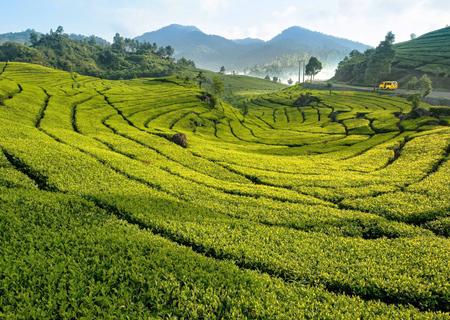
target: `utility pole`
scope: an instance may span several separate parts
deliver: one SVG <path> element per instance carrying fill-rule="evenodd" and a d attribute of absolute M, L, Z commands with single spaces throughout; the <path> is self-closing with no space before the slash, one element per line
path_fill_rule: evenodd
<path fill-rule="evenodd" d="M 303 60 L 299 60 L 299 71 L 298 82 L 299 84 L 304 83 L 305 79 L 305 61 Z M 302 74 L 303 76 L 303 82 L 302 79 Z"/>
<path fill-rule="evenodd" d="M 303 84 L 305 81 L 305 76 L 306 62 L 307 61 L 303 60 Z"/>

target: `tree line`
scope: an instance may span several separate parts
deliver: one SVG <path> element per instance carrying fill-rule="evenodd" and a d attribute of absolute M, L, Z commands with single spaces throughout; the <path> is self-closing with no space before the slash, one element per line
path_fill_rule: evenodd
<path fill-rule="evenodd" d="M 363 84 L 376 86 L 381 81 L 389 80 L 389 76 L 391 73 L 392 64 L 395 57 L 395 51 L 393 45 L 395 41 L 395 35 L 390 31 L 375 49 L 369 49 L 362 53 L 356 50 L 351 51 L 349 55 L 344 58 L 339 64 L 335 76 L 335 80 L 345 82 L 357 84 Z"/>
<path fill-rule="evenodd" d="M 72 72 L 104 78 L 113 79 L 127 79 L 139 77 L 166 76 L 181 68 L 196 68 L 193 61 L 182 58 L 177 61 L 173 58 L 174 50 L 171 46 L 160 47 L 154 43 L 142 43 L 135 40 L 123 37 L 117 33 L 112 44 L 99 44 L 94 36 L 80 40 L 74 40 L 64 33 L 64 29 L 60 26 L 55 31 L 51 30 L 46 34 L 39 34 L 33 31 L 30 35 L 30 45 L 7 42 L 0 46 L 0 61 L 13 61 L 35 63 Z"/>
<path fill-rule="evenodd" d="M 344 58 L 339 64 L 335 75 L 334 80 L 355 84 L 369 85 L 375 87 L 380 83 L 384 81 L 393 80 L 392 67 L 395 57 L 395 47 L 394 49 L 395 36 L 392 32 L 388 32 L 384 39 L 376 48 L 367 50 L 363 53 L 356 50 L 351 51 L 349 55 Z M 410 90 L 418 91 L 420 96 L 424 97 L 431 93 L 432 87 L 432 81 L 427 75 L 423 75 L 419 80 L 415 75 L 406 83 L 406 88 Z M 412 40 L 416 35 L 411 35 Z"/>

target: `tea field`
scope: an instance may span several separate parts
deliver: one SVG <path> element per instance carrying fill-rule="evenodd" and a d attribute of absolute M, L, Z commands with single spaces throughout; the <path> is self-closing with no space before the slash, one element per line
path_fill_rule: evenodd
<path fill-rule="evenodd" d="M 410 103 L 399 97 L 360 92 L 335 92 L 307 90 L 297 86 L 245 96 L 238 108 L 227 103 L 207 104 L 199 88 L 175 77 L 163 79 L 104 80 L 23 63 L 0 63 L 0 319 L 95 318 L 130 319 L 166 318 L 183 319 L 450 319 L 450 112 L 415 119 L 403 116 L 411 111 Z M 190 144 L 185 149 L 170 141 L 171 135 L 184 132 Z M 307 92 L 321 101 L 304 107 L 294 102 Z"/>

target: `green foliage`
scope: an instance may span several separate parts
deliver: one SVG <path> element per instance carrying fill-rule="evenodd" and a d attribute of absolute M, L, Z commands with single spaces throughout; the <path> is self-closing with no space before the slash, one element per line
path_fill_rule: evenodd
<path fill-rule="evenodd" d="M 306 65 L 305 70 L 306 75 L 309 75 L 311 78 L 311 82 L 317 74 L 322 70 L 322 63 L 315 57 L 311 57 Z"/>
<path fill-rule="evenodd" d="M 426 75 L 431 79 L 436 87 L 443 88 L 448 88 L 450 84 L 450 69 L 447 62 L 450 56 L 450 28 L 446 28 L 434 31 L 408 41 L 391 46 L 388 41 L 394 40 L 392 36 L 382 42 L 378 48 L 368 50 L 363 53 L 353 51 L 339 63 L 334 80 L 355 84 L 360 84 L 372 85 L 384 80 L 396 80 L 410 88 L 415 83 L 407 84 L 408 80 Z"/>
<path fill-rule="evenodd" d="M 395 42 L 395 37 L 392 32 L 389 32 L 385 38 L 373 52 L 370 57 L 367 63 L 367 68 L 365 71 L 365 82 L 372 85 L 378 85 L 379 82 L 386 80 L 389 76 L 391 72 L 391 67 L 395 56 L 395 52 L 393 46 L 394 40 Z"/>
<path fill-rule="evenodd" d="M 29 64 L 0 62 L 0 257 L 0 318 L 104 318 L 307 319 L 448 319 L 449 270 L 448 207 L 450 200 L 450 128 L 438 122 L 449 110 L 432 110 L 425 102 L 420 106 L 431 114 L 415 119 L 403 117 L 413 109 L 406 99 L 361 92 L 307 90 L 298 85 L 289 87 L 243 76 L 223 76 L 226 97 L 231 97 L 230 90 L 246 92 L 246 113 L 223 101 L 213 108 L 201 98 L 205 90 L 185 83 L 184 77 L 119 81 L 104 80 Z M 176 134 L 190 138 L 188 148 L 181 148 L 168 139 Z M 300 108 L 293 102 L 307 92 L 317 100 Z M 208 87 L 216 73 L 203 72 Z M 191 80 L 198 74 L 191 70 Z"/>
<path fill-rule="evenodd" d="M 426 75 L 424 75 L 418 80 L 417 85 L 417 86 L 421 93 L 422 97 L 426 97 L 427 96 L 431 93 L 432 89 L 432 80 Z"/>
<path fill-rule="evenodd" d="M 213 91 L 215 95 L 220 96 L 223 94 L 224 90 L 224 82 L 220 77 L 216 76 L 212 79 L 212 85 Z"/>
<path fill-rule="evenodd" d="M 194 62 L 184 59 L 180 60 L 178 65 L 171 57 L 174 51 L 171 47 L 158 47 L 154 44 L 140 43 L 134 40 L 124 38 L 116 34 L 112 45 L 105 44 L 99 45 L 95 38 L 84 39 L 80 41 L 72 40 L 70 35 L 64 34 L 63 27 L 58 27 L 56 31 L 45 35 L 37 35 L 34 31 L 30 35 L 31 47 L 15 43 L 6 43 L 0 46 L 0 61 L 9 61 L 31 62 L 64 70 L 77 72 L 81 74 L 113 79 L 129 79 L 139 77 L 165 76 L 184 68 L 195 68 Z"/>
<path fill-rule="evenodd" d="M 417 77 L 415 76 L 414 76 L 408 81 L 407 85 L 407 89 L 412 90 L 417 90 L 418 86 L 418 81 L 419 81 Z"/>
<path fill-rule="evenodd" d="M 408 96 L 407 100 L 411 102 L 412 108 L 415 109 L 419 108 L 421 100 L 421 95 L 415 94 Z"/>
<path fill-rule="evenodd" d="M 424 97 L 428 96 L 431 93 L 432 89 L 432 81 L 427 75 L 423 75 L 420 79 L 414 76 L 409 80 L 407 84 L 407 88 L 410 90 L 419 91 L 421 96 Z"/>
<path fill-rule="evenodd" d="M 199 71 L 196 77 L 198 84 L 199 88 L 201 89 L 204 82 L 207 80 L 203 72 L 204 71 Z"/>
<path fill-rule="evenodd" d="M 326 87 L 329 91 L 330 95 L 331 95 L 333 86 L 333 83 L 331 82 L 327 82 L 326 85 Z"/>

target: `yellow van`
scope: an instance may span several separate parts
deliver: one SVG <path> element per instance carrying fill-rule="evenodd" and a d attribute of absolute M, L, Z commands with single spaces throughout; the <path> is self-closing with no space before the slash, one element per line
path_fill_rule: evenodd
<path fill-rule="evenodd" d="M 380 89 L 389 90 L 394 90 L 398 89 L 398 82 L 396 81 L 383 81 L 379 86 Z"/>

